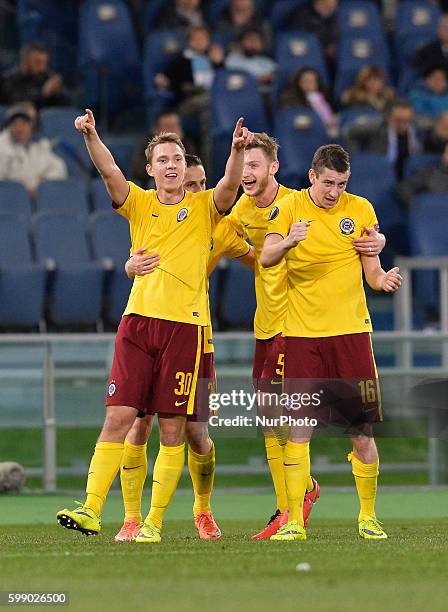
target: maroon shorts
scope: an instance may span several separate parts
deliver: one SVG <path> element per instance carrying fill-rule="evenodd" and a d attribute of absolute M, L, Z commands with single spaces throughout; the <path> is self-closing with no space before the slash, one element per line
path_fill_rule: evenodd
<path fill-rule="evenodd" d="M 264 387 L 271 385 L 273 392 L 280 392 L 284 374 L 285 338 L 279 334 L 269 339 L 265 340 L 257 339 L 255 349 L 252 374 L 254 387 L 257 389 L 262 385 Z"/>
<path fill-rule="evenodd" d="M 290 397 L 288 408 L 289 415 L 298 418 L 306 417 L 316 418 L 320 426 L 335 423 L 347 425 L 354 425 L 382 421 L 381 397 L 376 366 L 373 353 L 370 332 L 318 338 L 285 337 L 285 391 Z"/>
<path fill-rule="evenodd" d="M 202 375 L 209 372 L 213 364 L 209 359 L 201 364 L 204 349 L 203 328 L 195 325 L 158 319 L 136 315 L 127 315 L 121 319 L 116 338 L 114 358 L 110 374 L 106 405 L 122 405 L 134 407 L 140 412 L 147 414 L 161 413 L 191 416 L 197 415 L 206 409 L 202 405 L 204 394 L 198 391 L 201 386 L 208 388 L 208 384 L 199 381 Z"/>

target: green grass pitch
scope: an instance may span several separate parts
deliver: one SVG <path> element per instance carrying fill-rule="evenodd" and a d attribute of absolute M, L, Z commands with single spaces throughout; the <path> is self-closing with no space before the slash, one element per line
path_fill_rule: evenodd
<path fill-rule="evenodd" d="M 306 542 L 276 543 L 267 541 L 251 542 L 250 535 L 263 525 L 272 508 L 272 494 L 216 492 L 213 506 L 224 535 L 220 541 L 202 542 L 198 540 L 190 517 L 192 498 L 189 492 L 177 494 L 168 513 L 161 545 L 115 544 L 112 539 L 121 521 L 121 498 L 115 494 L 109 497 L 103 517 L 103 531 L 99 537 L 87 538 L 76 532 L 62 529 L 54 519 L 56 511 L 72 503 L 70 496 L 4 496 L 0 498 L 0 590 L 33 591 L 69 591 L 71 610 L 100 610 L 215 611 L 226 610 L 288 611 L 299 610 L 352 611 L 432 610 L 446 610 L 448 598 L 446 571 L 448 564 L 448 491 L 384 491 L 379 494 L 378 510 L 390 536 L 388 541 L 372 542 L 359 540 L 355 528 L 357 501 L 354 493 L 336 493 L 326 489 L 314 511 Z M 297 572 L 296 565 L 305 562 L 312 566 L 308 572 Z"/>

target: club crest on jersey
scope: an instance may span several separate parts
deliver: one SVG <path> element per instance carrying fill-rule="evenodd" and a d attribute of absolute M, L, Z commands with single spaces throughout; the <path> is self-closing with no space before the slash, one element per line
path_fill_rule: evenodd
<path fill-rule="evenodd" d="M 116 391 L 116 384 L 113 382 L 111 382 L 108 388 L 108 394 L 109 396 L 113 396 Z"/>
<path fill-rule="evenodd" d="M 271 221 L 275 219 L 278 216 L 279 212 L 279 208 L 276 206 L 274 206 L 271 211 L 269 215 L 269 221 Z"/>
<path fill-rule="evenodd" d="M 183 208 L 178 212 L 177 217 L 177 221 L 180 222 L 187 218 L 188 214 L 188 212 L 187 208 Z"/>
<path fill-rule="evenodd" d="M 347 217 L 341 220 L 339 226 L 341 231 L 343 235 L 348 235 L 353 233 L 355 228 L 355 224 L 353 220 L 352 219 Z"/>

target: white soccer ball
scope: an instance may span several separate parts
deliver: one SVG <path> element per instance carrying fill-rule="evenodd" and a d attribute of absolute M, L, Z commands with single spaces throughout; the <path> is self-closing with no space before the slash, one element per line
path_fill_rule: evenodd
<path fill-rule="evenodd" d="M 311 567 L 311 565 L 307 562 L 302 562 L 296 565 L 296 571 L 302 571 L 306 572 L 310 571 Z"/>

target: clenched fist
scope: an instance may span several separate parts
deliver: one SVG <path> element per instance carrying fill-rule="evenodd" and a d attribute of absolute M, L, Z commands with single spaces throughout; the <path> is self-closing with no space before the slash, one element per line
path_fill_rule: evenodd
<path fill-rule="evenodd" d="M 291 226 L 289 234 L 287 238 L 289 242 L 291 247 L 295 247 L 302 241 L 306 239 L 307 235 L 308 228 L 311 224 L 307 221 L 301 221 L 293 224 Z"/>
<path fill-rule="evenodd" d="M 383 291 L 388 292 L 394 292 L 398 290 L 401 285 L 402 279 L 401 275 L 399 273 L 399 267 L 394 267 L 385 274 L 382 279 L 381 287 Z"/>

